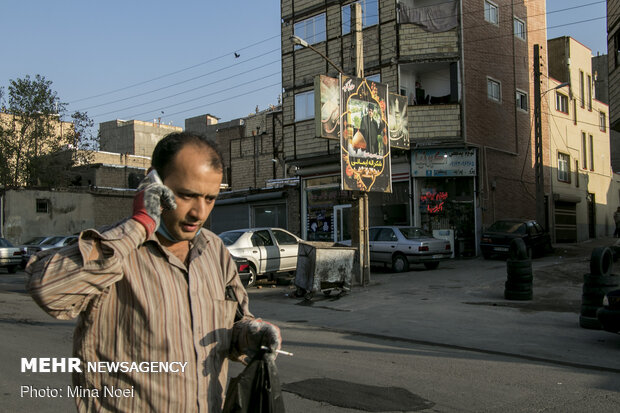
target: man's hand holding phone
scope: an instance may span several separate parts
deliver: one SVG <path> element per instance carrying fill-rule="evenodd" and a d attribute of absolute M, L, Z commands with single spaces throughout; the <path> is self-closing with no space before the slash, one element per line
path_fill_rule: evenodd
<path fill-rule="evenodd" d="M 174 210 L 176 206 L 174 193 L 167 187 L 163 183 L 157 172 L 153 168 L 141 182 L 133 202 L 133 218 L 145 227 L 147 238 L 155 232 L 160 222 L 162 209 Z"/>

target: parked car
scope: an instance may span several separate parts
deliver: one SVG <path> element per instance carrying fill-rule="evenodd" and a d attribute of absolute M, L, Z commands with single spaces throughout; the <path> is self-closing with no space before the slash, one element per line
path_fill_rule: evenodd
<path fill-rule="evenodd" d="M 3 238 L 0 238 L 0 267 L 5 267 L 11 274 L 16 272 L 17 268 L 20 264 L 22 259 L 22 252 L 21 248 L 13 246 L 9 241 Z"/>
<path fill-rule="evenodd" d="M 248 260 L 251 279 L 267 276 L 271 279 L 276 279 L 277 274 L 295 272 L 297 264 L 298 243 L 302 240 L 286 230 L 279 228 L 252 228 L 227 231 L 219 235 L 231 254 Z"/>
<path fill-rule="evenodd" d="M 38 247 L 44 242 L 53 237 L 47 236 L 39 236 L 41 237 L 36 237 L 29 240 L 23 244 L 18 247 L 22 250 L 22 259 L 20 265 L 23 269 L 24 268 L 33 254 L 39 251 Z"/>
<path fill-rule="evenodd" d="M 370 260 L 371 264 L 390 264 L 395 272 L 407 271 L 410 264 L 422 263 L 428 269 L 436 269 L 441 261 L 451 258 L 452 252 L 450 241 L 435 238 L 423 229 L 418 227 L 404 226 L 380 226 L 369 228 L 369 240 Z"/>
<path fill-rule="evenodd" d="M 509 257 L 510 243 L 514 238 L 522 238 L 526 246 L 528 256 L 542 255 L 546 252 L 551 252 L 552 248 L 550 235 L 534 220 L 518 219 L 506 219 L 497 221 L 484 231 L 481 240 L 480 246 L 483 257 L 488 259 L 495 255 L 502 257 Z"/>
<path fill-rule="evenodd" d="M 597 310 L 597 318 L 604 330 L 614 333 L 620 333 L 620 290 L 615 290 L 605 294 L 603 301 L 603 306 Z"/>
<path fill-rule="evenodd" d="M 236 265 L 239 276 L 244 286 L 247 287 L 251 286 L 255 283 L 256 279 L 250 271 L 249 261 L 245 258 L 237 257 L 233 255 L 232 257 Z"/>
<path fill-rule="evenodd" d="M 40 251 L 67 246 L 77 242 L 79 236 L 75 235 L 69 236 L 55 236 L 49 237 L 44 241 L 37 245 L 28 247 L 27 252 L 30 256 L 39 252 Z"/>

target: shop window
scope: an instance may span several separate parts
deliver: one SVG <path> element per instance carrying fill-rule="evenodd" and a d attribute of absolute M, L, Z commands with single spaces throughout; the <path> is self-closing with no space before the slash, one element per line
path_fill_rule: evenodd
<path fill-rule="evenodd" d="M 275 204 L 271 205 L 252 206 L 252 221 L 253 227 L 274 227 L 287 228 L 286 210 L 286 205 L 282 204 Z"/>
<path fill-rule="evenodd" d="M 311 44 L 319 43 L 326 40 L 326 35 L 325 12 L 301 21 L 294 24 L 294 34 Z M 296 46 L 296 48 L 301 48 L 301 46 Z"/>
<path fill-rule="evenodd" d="M 360 0 L 356 2 L 361 4 L 362 12 L 362 27 L 365 28 L 378 24 L 379 19 L 378 0 Z M 354 3 L 353 3 L 342 6 L 342 34 L 344 35 L 351 32 L 351 25 L 352 7 Z"/>

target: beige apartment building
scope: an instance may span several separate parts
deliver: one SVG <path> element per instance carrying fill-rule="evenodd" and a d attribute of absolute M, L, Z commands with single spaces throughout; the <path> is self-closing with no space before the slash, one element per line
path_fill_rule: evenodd
<path fill-rule="evenodd" d="M 543 111 L 548 112 L 550 143 L 549 150 L 552 161 L 551 175 L 552 209 L 553 236 L 556 242 L 574 242 L 613 234 L 615 228 L 613 215 L 619 203 L 617 181 L 614 176 L 611 166 L 609 122 L 609 106 L 595 99 L 595 74 L 592 69 L 592 51 L 571 37 L 559 37 L 548 41 L 549 63 L 549 88 L 543 99 Z"/>

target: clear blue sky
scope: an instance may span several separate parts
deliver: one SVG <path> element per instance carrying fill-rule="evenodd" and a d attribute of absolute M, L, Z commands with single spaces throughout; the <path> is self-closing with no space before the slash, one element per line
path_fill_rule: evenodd
<path fill-rule="evenodd" d="M 193 0 L 175 2 L 158 0 L 142 1 L 33 0 L 29 1 L 2 0 L 0 6 L 3 60 L 0 66 L 0 86 L 7 88 L 10 79 L 41 74 L 51 81 L 61 100 L 68 103 L 70 111 L 85 110 L 96 123 L 116 119 L 132 119 L 151 120 L 161 116 L 163 122 L 183 127 L 185 118 L 207 113 L 220 117 L 224 121 L 248 115 L 258 106 L 262 109 L 277 102 L 281 84 L 280 63 L 280 2 L 275 0 L 217 1 Z M 606 1 L 582 0 L 547 0 L 548 38 L 570 35 L 590 48 L 595 56 L 597 52 L 606 53 Z M 555 12 L 581 5 L 585 7 Z"/>

